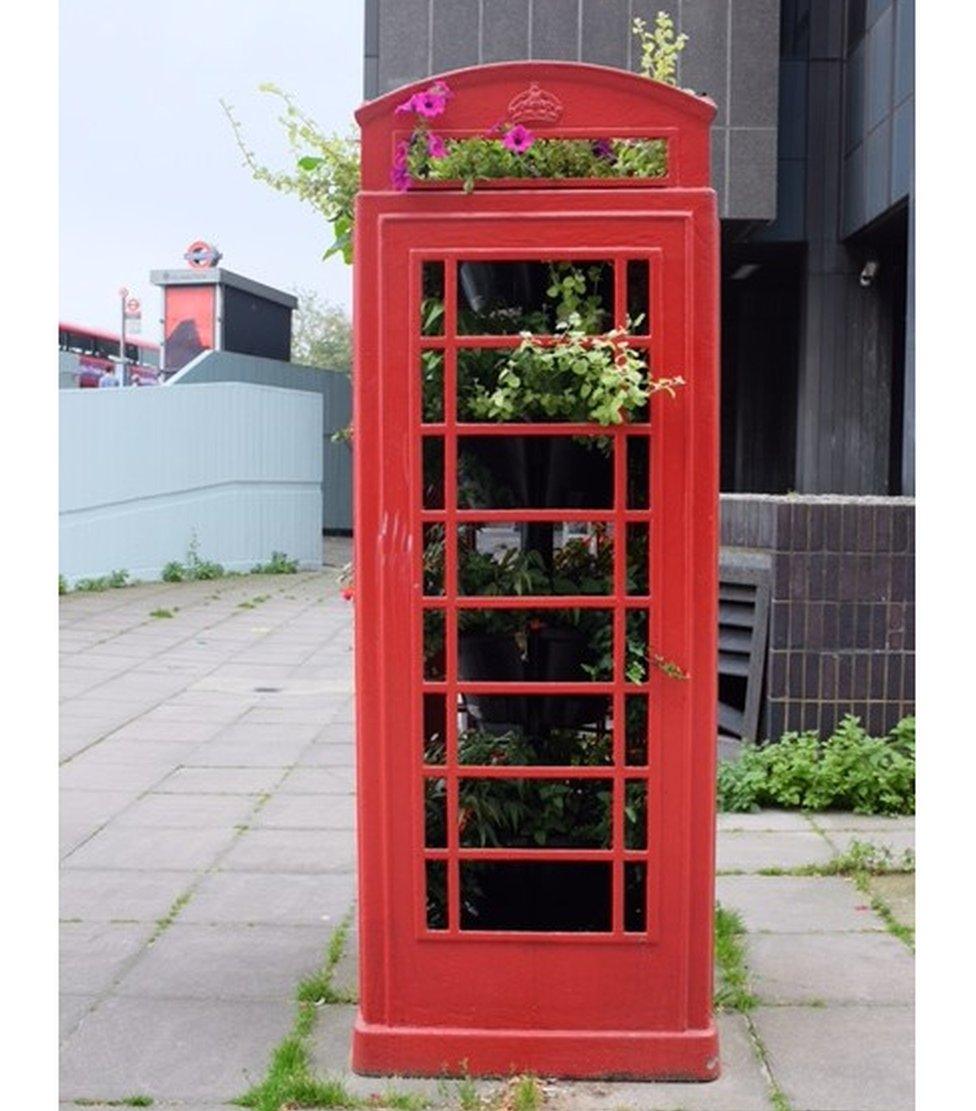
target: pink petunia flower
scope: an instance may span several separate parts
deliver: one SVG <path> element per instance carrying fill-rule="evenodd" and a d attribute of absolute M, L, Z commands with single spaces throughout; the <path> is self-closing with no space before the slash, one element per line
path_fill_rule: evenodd
<path fill-rule="evenodd" d="M 522 154 L 532 146 L 534 139 L 532 132 L 520 124 L 516 124 L 507 132 L 502 140 L 503 146 L 517 154 Z"/>
<path fill-rule="evenodd" d="M 447 153 L 444 141 L 441 137 L 432 132 L 428 132 L 426 138 L 427 152 L 430 157 L 436 159 L 444 158 Z"/>
<path fill-rule="evenodd" d="M 425 118 L 434 118 L 442 114 L 446 107 L 446 96 L 429 90 L 416 94 L 412 98 L 414 111 L 419 115 Z"/>
<path fill-rule="evenodd" d="M 401 103 L 395 108 L 394 113 L 397 116 L 407 115 L 412 114 L 415 110 L 415 96 L 412 96 L 405 101 Z"/>

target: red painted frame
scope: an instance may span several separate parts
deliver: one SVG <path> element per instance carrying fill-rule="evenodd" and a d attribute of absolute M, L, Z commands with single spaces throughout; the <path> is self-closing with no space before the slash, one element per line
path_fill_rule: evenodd
<path fill-rule="evenodd" d="M 565 63 L 508 63 L 445 74 L 454 95 L 437 131 L 450 136 L 483 131 L 497 120 L 512 97 L 535 82 L 562 101 L 562 119 L 537 134 L 668 137 L 668 176 L 654 181 L 500 182 L 469 195 L 443 185 L 394 194 L 388 184 L 393 148 L 403 129 L 393 107 L 428 81 L 391 94 L 361 108 L 364 181 L 356 218 L 354 415 L 357 609 L 356 644 L 360 912 L 360 1002 L 353 1043 L 353 1067 L 368 1073 L 503 1075 L 518 1069 L 546 1075 L 715 1078 L 719 1056 L 711 1006 L 716 674 L 718 221 L 707 168 L 711 101 L 617 70 Z M 688 384 L 675 398 L 655 397 L 649 422 L 606 429 L 585 424 L 460 424 L 455 403 L 457 349 L 517 345 L 518 336 L 458 336 L 455 259 L 607 259 L 625 271 L 628 257 L 651 260 L 651 334 L 630 341 L 648 350 L 655 374 L 683 374 Z M 448 820 L 446 848 L 424 848 L 423 777 L 447 779 L 447 815 L 457 814 L 459 778 L 605 778 L 615 783 L 609 849 L 462 849 L 456 821 Z M 613 592 L 602 596 L 519 598 L 463 597 L 457 594 L 457 524 L 516 520 L 613 522 Z M 456 443 L 462 435 L 609 435 L 613 441 L 613 508 L 600 510 L 463 510 L 456 508 Z M 491 608 L 603 608 L 613 613 L 614 681 L 603 683 L 512 683 L 459 681 L 456 654 L 458 611 Z M 586 767 L 483 768 L 458 764 L 456 698 L 463 693 L 608 694 L 613 705 L 613 763 Z M 604 860 L 612 864 L 612 929 L 599 933 L 541 933 L 461 930 L 457 868 L 467 859 Z M 680 664 L 691 677 L 681 682 L 651 668 L 646 684 L 628 684 L 623 674 L 625 614 L 647 611 L 651 649 Z M 445 335 L 421 337 L 418 326 L 422 261 L 445 260 Z M 626 440 L 635 434 L 650 437 L 650 509 L 626 507 Z M 650 596 L 625 595 L 626 524 L 649 524 Z M 444 420 L 420 423 L 420 349 L 444 352 Z M 648 694 L 648 765 L 624 764 L 624 698 L 631 693 Z M 646 929 L 636 934 L 623 929 L 623 871 L 628 860 L 647 863 Z M 445 765 L 422 764 L 423 694 L 447 698 Z M 623 785 L 637 779 L 648 783 L 647 849 L 624 848 Z M 423 680 L 422 613 L 434 609 L 445 614 L 446 669 L 443 681 Z M 423 596 L 423 527 L 425 523 L 443 523 L 446 539 L 443 595 Z M 422 507 L 421 442 L 431 436 L 444 441 L 444 507 Z M 447 862 L 448 928 L 429 930 L 425 914 L 425 864 L 428 859 Z M 626 320 L 624 282 L 615 285 L 615 325 Z"/>

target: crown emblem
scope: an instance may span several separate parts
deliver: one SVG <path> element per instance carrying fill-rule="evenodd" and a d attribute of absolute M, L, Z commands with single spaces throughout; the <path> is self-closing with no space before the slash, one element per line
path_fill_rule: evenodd
<path fill-rule="evenodd" d="M 532 83 L 529 88 L 513 97 L 508 106 L 508 119 L 516 123 L 527 123 L 554 124 L 560 119 L 564 107 L 557 96 L 541 89 L 537 83 Z"/>

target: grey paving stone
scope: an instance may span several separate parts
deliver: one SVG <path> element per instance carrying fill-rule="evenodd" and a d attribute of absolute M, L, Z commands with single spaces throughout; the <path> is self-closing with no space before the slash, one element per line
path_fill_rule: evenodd
<path fill-rule="evenodd" d="M 844 812 L 827 812 L 810 815 L 814 824 L 825 831 L 836 830 L 876 831 L 913 830 L 915 826 L 915 816 L 890 817 L 886 816 L 867 816 Z"/>
<path fill-rule="evenodd" d="M 866 903 L 866 899 L 849 880 L 837 877 L 803 877 L 719 876 L 716 883 L 716 893 L 720 903 L 741 912 L 747 930 L 786 933 L 881 930 L 884 925 Z"/>
<path fill-rule="evenodd" d="M 59 930 L 59 980 L 60 990 L 73 995 L 97 995 L 107 990 L 119 973 L 145 945 L 154 929 L 151 923 L 134 924 L 86 922 L 79 923 L 63 922 Z"/>
<path fill-rule="evenodd" d="M 315 742 L 304 750 L 295 762 L 302 767 L 342 767 L 353 768 L 355 764 L 355 751 L 352 743 L 334 744 Z"/>
<path fill-rule="evenodd" d="M 63 1040 L 75 1030 L 85 1015 L 96 1001 L 96 996 L 79 996 L 69 994 L 62 990 L 59 997 L 59 1039 Z"/>
<path fill-rule="evenodd" d="M 307 746 L 305 742 L 281 741 L 273 744 L 257 741 L 223 742 L 219 738 L 199 746 L 181 762 L 188 767 L 236 767 L 247 768 L 286 767 L 295 763 Z"/>
<path fill-rule="evenodd" d="M 742 830 L 757 831 L 761 830 L 780 831 L 810 831 L 813 827 L 806 815 L 798 811 L 774 810 L 764 810 L 754 813 L 718 813 L 717 818 L 717 827 L 720 833 L 731 830 Z"/>
<path fill-rule="evenodd" d="M 834 854 L 829 844 L 819 833 L 809 830 L 793 832 L 738 831 L 723 831 L 717 842 L 717 866 L 719 870 L 738 870 L 755 873 L 764 868 L 790 868 L 810 864 L 826 863 Z"/>
<path fill-rule="evenodd" d="M 63 859 L 72 853 L 99 830 L 100 825 L 92 822 L 73 822 L 61 820 L 58 828 L 59 859 Z"/>
<path fill-rule="evenodd" d="M 887 849 L 899 859 L 906 850 L 915 850 L 915 833 L 913 829 L 909 830 L 900 829 L 886 830 L 844 831 L 837 830 L 825 831 L 827 837 L 838 853 L 847 852 L 855 841 Z"/>
<path fill-rule="evenodd" d="M 284 926 L 200 925 L 177 921 L 166 930 L 128 973 L 116 990 L 118 995 L 154 998 L 186 998 L 222 1000 L 241 999 L 268 999 L 293 1000 L 297 982 L 321 967 L 332 930 L 325 922 L 315 926 Z"/>
<path fill-rule="evenodd" d="M 811 934 L 755 934 L 748 938 L 747 962 L 757 994 L 764 1003 L 806 1003 L 821 1001 L 830 1004 L 911 1004 L 914 998 L 915 961 L 906 946 L 888 933 L 815 933 Z"/>
<path fill-rule="evenodd" d="M 102 922 L 117 920 L 154 921 L 164 915 L 177 897 L 196 879 L 193 872 L 68 869 L 60 877 L 60 915 L 62 919 Z"/>
<path fill-rule="evenodd" d="M 290 770 L 277 792 L 278 796 L 297 794 L 329 795 L 354 793 L 355 789 L 355 767 L 305 767 L 297 766 Z"/>
<path fill-rule="evenodd" d="M 148 789 L 166 777 L 172 769 L 172 765 L 131 763 L 117 764 L 93 763 L 86 760 L 86 751 L 60 767 L 59 776 L 61 789 L 68 790 L 117 791 L 131 791 L 140 793 Z"/>
<path fill-rule="evenodd" d="M 331 929 L 348 910 L 355 896 L 355 877 L 351 874 L 291 874 L 220 872 L 205 877 L 190 903 L 181 914 L 181 922 L 217 922 L 316 925 L 325 922 Z"/>
<path fill-rule="evenodd" d="M 161 774 L 183 763 L 200 746 L 199 742 L 169 742 L 121 740 L 110 737 L 92 746 L 77 759 L 90 768 L 106 765 L 133 765 L 141 767 L 158 767 Z"/>
<path fill-rule="evenodd" d="M 66 859 L 65 866 L 71 869 L 195 870 L 209 867 L 237 834 L 232 828 L 206 829 L 174 829 L 110 826 L 103 829 Z"/>
<path fill-rule="evenodd" d="M 256 828 L 296 829 L 319 829 L 339 831 L 351 831 L 355 824 L 355 798 L 350 792 L 344 794 L 316 795 L 290 795 L 278 794 L 267 802 L 256 815 L 254 823 Z"/>
<path fill-rule="evenodd" d="M 356 862 L 355 840 L 351 832 L 345 831 L 304 829 L 298 830 L 270 829 L 250 829 L 244 833 L 220 862 L 220 870 L 227 871 L 293 873 L 353 872 Z"/>
<path fill-rule="evenodd" d="M 211 739 L 224 727 L 218 722 L 210 721 L 185 721 L 160 719 L 151 715 L 144 715 L 114 731 L 111 736 L 113 740 L 122 740 L 145 741 L 161 743 L 199 743 Z"/>
<path fill-rule="evenodd" d="M 237 794 L 260 795 L 270 792 L 285 774 L 286 768 L 182 767 L 175 770 L 153 789 L 158 793 L 216 794 Z"/>
<path fill-rule="evenodd" d="M 822 1008 L 785 1007 L 759 1008 L 752 1015 L 769 1057 L 772 1071 L 795 1111 L 911 1111 L 914 1107 L 914 1015 L 912 1007 L 849 1006 Z"/>
<path fill-rule="evenodd" d="M 905 926 L 914 927 L 916 923 L 915 918 L 915 874 L 892 874 L 870 877 L 869 884 L 870 892 L 882 899 L 888 906 L 897 922 Z"/>
<path fill-rule="evenodd" d="M 283 744 L 306 745 L 312 741 L 321 728 L 321 722 L 266 721 L 258 722 L 251 720 L 250 716 L 223 729 L 217 738 L 220 743 L 265 746 L 272 749 Z M 262 666 L 257 669 L 260 679 L 263 673 L 272 669 Z"/>
<path fill-rule="evenodd" d="M 134 791 L 90 791 L 62 790 L 59 799 L 59 816 L 62 821 L 92 823 L 97 826 L 103 824 L 129 806 L 139 795 Z"/>
<path fill-rule="evenodd" d="M 616 1111 L 621 1108 L 649 1111 L 757 1111 L 769 1107 L 767 1087 L 750 1040 L 745 1020 L 742 1015 L 717 1015 L 722 1073 L 716 1081 L 708 1083 L 597 1083 L 555 1084 L 556 1095 L 553 1100 L 557 1107 L 581 1111 Z M 565 1102 L 560 1104 L 558 1093 L 565 1093 Z"/>
<path fill-rule="evenodd" d="M 311 1041 L 311 1057 L 316 1074 L 321 1075 L 328 1073 L 349 1073 L 350 1066 L 351 1033 L 357 1009 L 356 1005 L 333 1004 L 320 1008 L 316 1025 Z M 377 1081 L 372 1077 L 373 1091 L 377 1090 Z"/>
<path fill-rule="evenodd" d="M 82 1098 L 120 1099 L 134 1092 L 150 1094 L 156 1101 L 201 1099 L 230 1100 L 263 1076 L 271 1048 L 285 1035 L 292 1021 L 292 1006 L 287 1002 L 265 1001 L 259 1003 L 118 998 L 110 998 L 98 1007 L 65 1042 L 61 1055 L 61 1097 L 70 1100 Z"/>
<path fill-rule="evenodd" d="M 241 795 L 219 795 L 164 793 L 152 793 L 144 796 L 115 818 L 112 827 L 176 828 L 189 829 L 212 828 L 232 828 L 247 821 L 258 801 L 255 796 Z"/>

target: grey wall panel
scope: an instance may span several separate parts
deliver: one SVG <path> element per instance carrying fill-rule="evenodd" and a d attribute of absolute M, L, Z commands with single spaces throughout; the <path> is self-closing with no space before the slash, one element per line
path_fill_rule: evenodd
<path fill-rule="evenodd" d="M 869 132 L 879 125 L 891 110 L 893 83 L 894 17 L 893 9 L 888 7 L 868 31 L 865 40 L 865 130 Z"/>
<path fill-rule="evenodd" d="M 914 164 L 914 97 L 910 97 L 895 109 L 892 124 L 891 171 L 891 199 L 896 202 L 912 192 Z"/>
<path fill-rule="evenodd" d="M 580 59 L 584 61 L 627 69 L 631 34 L 629 23 L 629 0 L 582 0 Z"/>
<path fill-rule="evenodd" d="M 196 541 L 201 558 L 215 560 L 230 570 L 246 570 L 280 550 L 306 567 L 321 565 L 320 517 L 322 470 L 322 411 L 320 395 L 226 381 L 178 389 L 75 390 L 60 392 L 59 464 L 60 468 L 60 571 L 70 583 L 125 568 L 134 578 L 158 579 L 166 562 L 185 559 L 189 543 Z"/>
<path fill-rule="evenodd" d="M 844 145 L 845 153 L 849 152 L 863 140 L 867 131 L 865 101 L 865 44 L 862 40 L 848 57 L 845 72 L 845 134 Z"/>
<path fill-rule="evenodd" d="M 727 180 L 726 170 L 727 158 L 727 145 L 729 133 L 725 128 L 714 128 L 711 134 L 710 150 L 711 168 L 711 181 L 716 192 L 719 216 L 723 217 L 727 215 L 728 209 Z"/>
<path fill-rule="evenodd" d="M 451 0 L 432 0 L 431 36 L 432 40 L 431 69 L 436 73 L 478 64 L 479 60 L 481 5 L 479 0 L 465 0 L 461 3 Z"/>
<path fill-rule="evenodd" d="M 730 0 L 684 0 L 675 16 L 680 15 L 680 30 L 689 35 L 689 43 L 679 60 L 679 85 L 710 96 L 717 104 L 716 127 L 724 127 L 727 123 L 727 99 L 729 79 L 729 16 Z"/>
<path fill-rule="evenodd" d="M 378 92 L 382 94 L 430 73 L 430 0 L 379 0 L 379 69 Z"/>
<path fill-rule="evenodd" d="M 914 0 L 895 0 L 895 34 L 894 101 L 896 105 L 912 94 L 914 89 L 914 56 L 915 10 Z"/>
<path fill-rule="evenodd" d="M 776 212 L 776 130 L 770 129 L 741 129 L 730 132 L 728 206 L 729 213 L 742 218 L 763 219 Z M 770 167 L 774 167 L 774 174 L 770 175 Z"/>
<path fill-rule="evenodd" d="M 765 127 L 775 124 L 778 90 L 779 40 L 779 0 L 735 0 L 731 8 L 731 68 L 727 112 L 730 125 L 734 127 Z"/>
<path fill-rule="evenodd" d="M 351 452 L 348 444 L 332 442 L 332 434 L 348 425 L 351 418 L 351 378 L 344 373 L 227 352 L 214 352 L 202 354 L 167 383 L 165 389 L 204 382 L 248 382 L 313 393 L 320 397 L 323 417 L 323 436 L 319 455 L 322 461 L 321 528 L 331 531 L 349 531 L 352 527 L 352 473 Z"/>
<path fill-rule="evenodd" d="M 522 59 L 528 56 L 529 42 L 529 18 L 530 0 L 483 0 L 482 35 L 482 61 L 486 63 Z"/>
<path fill-rule="evenodd" d="M 889 207 L 891 200 L 891 118 L 887 117 L 869 133 L 864 144 L 865 202 L 868 221 L 881 214 Z"/>
<path fill-rule="evenodd" d="M 579 45 L 580 7 L 579 0 L 534 0 L 531 6 L 530 45 L 530 57 L 542 59 L 575 60 L 579 59 Z"/>

